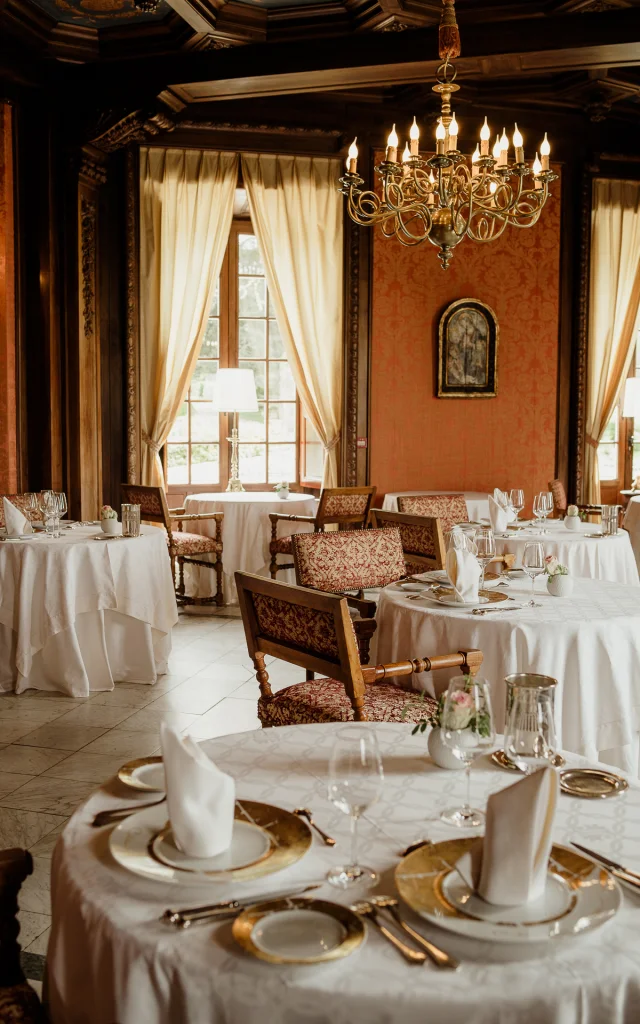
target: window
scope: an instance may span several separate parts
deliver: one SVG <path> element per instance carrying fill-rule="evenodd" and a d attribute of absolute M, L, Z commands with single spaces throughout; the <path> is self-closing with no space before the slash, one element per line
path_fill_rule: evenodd
<path fill-rule="evenodd" d="M 632 431 L 633 431 L 631 480 L 628 482 L 630 487 L 640 474 L 640 418 L 636 417 L 633 421 Z M 634 373 L 635 377 L 640 377 L 640 342 L 636 347 Z"/>
<path fill-rule="evenodd" d="M 598 456 L 599 476 L 601 481 L 617 481 L 619 476 L 619 445 L 620 423 L 620 409 L 617 405 L 606 427 L 601 441 L 598 446 Z"/>
<path fill-rule="evenodd" d="M 323 451 L 319 438 L 302 413 L 266 283 L 264 268 L 250 221 L 234 221 L 224 263 L 212 305 L 202 346 L 188 393 L 169 436 L 165 450 L 166 474 L 169 489 L 180 493 L 224 489 L 228 483 L 230 450 L 227 439 L 230 429 L 230 415 L 214 412 L 212 404 L 215 376 L 219 366 L 249 368 L 254 371 L 259 408 L 258 413 L 239 413 L 239 450 L 240 476 L 247 489 L 265 489 L 284 479 L 295 487 L 302 481 L 320 481 L 322 474 Z"/>
<path fill-rule="evenodd" d="M 601 441 L 598 446 L 598 460 L 600 481 L 604 484 L 603 499 L 615 503 L 617 491 L 631 486 L 632 481 L 640 474 L 640 420 L 622 417 L 624 395 L 624 390 L 606 427 Z M 640 376 L 640 331 L 629 374 L 630 377 Z"/>

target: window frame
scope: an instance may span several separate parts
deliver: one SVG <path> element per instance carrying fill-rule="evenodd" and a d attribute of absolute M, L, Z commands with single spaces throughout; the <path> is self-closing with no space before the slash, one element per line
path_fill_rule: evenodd
<path fill-rule="evenodd" d="M 618 502 L 621 491 L 630 488 L 632 483 L 634 419 L 622 416 L 624 396 L 624 387 L 616 405 L 618 433 L 617 440 L 617 478 L 601 478 L 600 482 L 601 492 L 601 499 L 603 503 L 614 504 Z M 626 378 L 640 376 L 640 331 L 628 373 Z"/>

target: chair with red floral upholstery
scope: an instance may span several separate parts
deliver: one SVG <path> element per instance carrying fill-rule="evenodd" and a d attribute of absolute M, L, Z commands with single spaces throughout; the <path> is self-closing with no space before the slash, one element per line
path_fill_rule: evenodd
<path fill-rule="evenodd" d="M 32 509 L 26 506 L 29 496 L 27 493 L 13 493 L 11 494 L 0 494 L 0 527 L 5 527 L 4 510 L 4 506 L 2 498 L 6 498 L 10 502 L 31 522 L 42 520 L 42 513 L 37 509 Z"/>
<path fill-rule="evenodd" d="M 293 556 L 292 537 L 277 537 L 278 522 L 291 521 L 309 523 L 315 532 L 323 532 L 328 524 L 337 524 L 340 529 L 361 529 L 367 526 L 372 503 L 376 492 L 376 487 L 365 486 L 344 488 L 326 488 L 322 490 L 315 518 L 311 516 L 290 515 L 279 513 L 270 513 L 271 527 L 270 553 L 271 557 L 270 568 L 271 578 L 275 579 L 279 571 L 294 568 L 294 562 L 278 563 L 277 558 L 278 554 Z"/>
<path fill-rule="evenodd" d="M 463 494 L 424 495 L 406 495 L 398 498 L 398 511 L 405 514 L 439 518 L 444 533 L 452 529 L 455 524 L 469 521 L 467 505 Z"/>
<path fill-rule="evenodd" d="M 293 551 L 297 585 L 325 592 L 341 594 L 346 597 L 348 605 L 360 615 L 353 620 L 362 664 L 368 664 L 370 640 L 376 628 L 375 615 L 376 601 L 364 600 L 364 590 L 382 587 L 404 578 L 406 571 L 401 537 L 398 529 L 363 530 L 305 534 L 296 534 L 293 538 Z M 349 595 L 349 591 L 356 591 L 356 596 Z"/>
<path fill-rule="evenodd" d="M 554 518 L 563 518 L 566 514 L 568 506 L 567 494 L 563 482 L 559 479 L 554 479 L 548 483 L 548 487 L 553 496 L 554 512 Z M 602 515 L 602 510 L 601 505 L 577 504 L 579 511 L 588 515 Z"/>
<path fill-rule="evenodd" d="M 277 582 L 237 571 L 235 577 L 249 653 L 253 661 L 260 690 L 258 714 L 263 727 L 282 725 L 344 721 L 418 721 L 437 706 L 433 698 L 411 704 L 406 690 L 390 683 L 391 679 L 439 669 L 460 667 L 461 673 L 475 675 L 482 662 L 482 654 L 477 650 L 460 651 L 453 654 L 411 659 L 388 665 L 362 666 L 346 598 Z M 273 694 L 265 664 L 266 655 L 278 658 L 323 676 L 286 687 Z"/>
<path fill-rule="evenodd" d="M 404 513 L 387 512 L 377 509 L 372 513 L 374 525 L 383 528 L 399 529 L 405 562 L 405 572 L 408 575 L 443 569 L 445 560 L 445 543 L 441 522 L 438 518 L 424 515 L 411 515 Z"/>
<path fill-rule="evenodd" d="M 175 583 L 175 570 L 178 565 L 178 580 L 176 588 L 176 599 L 179 605 L 206 605 L 214 603 L 220 606 L 223 602 L 222 577 L 222 529 L 223 513 L 212 513 L 190 514 L 183 508 L 169 509 L 163 488 L 150 486 L 122 484 L 121 489 L 123 503 L 140 504 L 141 520 L 164 525 L 166 531 L 173 578 Z M 211 597 L 191 597 L 185 593 L 184 564 L 201 566 L 216 572 L 216 594 Z M 183 522 L 215 520 L 215 537 L 202 534 L 190 533 L 183 530 Z M 210 561 L 204 560 L 205 555 L 216 556 Z"/>
<path fill-rule="evenodd" d="M 33 871 L 33 862 L 30 852 L 16 848 L 0 851 L 0 1021 L 4 1024 L 46 1024 L 46 1016 L 34 989 L 27 982 L 20 963 L 20 946 L 18 942 L 20 927 L 17 919 L 18 907 L 18 893 L 23 882 Z"/>

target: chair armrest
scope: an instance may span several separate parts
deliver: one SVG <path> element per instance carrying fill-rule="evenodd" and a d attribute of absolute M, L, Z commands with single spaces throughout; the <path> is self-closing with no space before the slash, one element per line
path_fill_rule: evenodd
<path fill-rule="evenodd" d="M 363 679 L 365 683 L 376 683 L 394 677 L 411 675 L 446 668 L 454 668 L 460 666 L 463 670 L 473 676 L 478 672 L 483 659 L 481 652 L 474 649 L 469 649 L 446 655 L 438 655 L 399 662 L 386 665 L 384 664 L 372 667 L 362 666 Z"/>
<path fill-rule="evenodd" d="M 269 513 L 269 517 L 274 525 L 278 520 L 287 521 L 307 522 L 314 525 L 316 521 L 315 517 L 291 514 L 275 513 Z"/>
<path fill-rule="evenodd" d="M 191 514 L 185 513 L 187 514 L 176 515 L 170 514 L 169 518 L 176 521 L 213 520 L 222 521 L 225 513 L 207 513 Z"/>
<path fill-rule="evenodd" d="M 355 597 L 345 594 L 348 605 L 358 611 L 362 619 L 371 619 L 375 618 L 377 607 L 376 602 Z"/>
<path fill-rule="evenodd" d="M 172 516 L 180 514 L 186 514 L 186 509 L 183 507 L 178 508 L 168 509 L 169 514 Z"/>

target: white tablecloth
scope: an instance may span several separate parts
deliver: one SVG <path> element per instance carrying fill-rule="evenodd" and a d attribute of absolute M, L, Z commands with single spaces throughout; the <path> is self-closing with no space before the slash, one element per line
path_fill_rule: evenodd
<path fill-rule="evenodd" d="M 629 538 L 638 568 L 640 571 L 640 496 L 630 498 L 625 516 L 624 523 L 625 531 L 628 531 Z"/>
<path fill-rule="evenodd" d="M 542 534 L 534 527 L 522 530 L 506 540 L 496 536 L 496 547 L 499 553 L 516 553 L 516 567 L 521 565 L 523 552 L 527 542 L 539 541 L 544 545 L 545 554 L 553 554 L 566 566 L 572 576 L 605 580 L 637 586 L 640 582 L 629 534 L 624 530 L 619 530 L 617 535 L 600 539 L 589 538 L 585 535 L 600 532 L 600 524 L 581 523 L 578 531 L 570 531 L 561 520 L 547 520 L 546 534 Z"/>
<path fill-rule="evenodd" d="M 210 889 L 169 888 L 131 876 L 110 860 L 105 829 L 97 832 L 89 824 L 96 811 L 118 803 L 104 788 L 74 815 L 57 845 L 52 872 L 53 928 L 48 958 L 49 988 L 53 1024 L 278 1024 L 636 1024 L 640 1017 L 640 898 L 625 893 L 623 905 L 613 922 L 580 938 L 519 951 L 508 944 L 492 945 L 459 938 L 406 912 L 422 932 L 464 962 L 458 973 L 409 965 L 370 927 L 365 946 L 351 958 L 317 966 L 278 967 L 255 960 L 235 946 L 228 923 L 200 925 L 180 934 L 157 921 L 166 906 L 188 906 L 249 892 L 255 894 L 324 878 L 326 870 L 349 856 L 348 821 L 326 798 L 327 764 L 335 734 L 334 725 L 276 728 L 204 742 L 205 751 L 237 779 L 238 796 L 288 807 L 309 806 L 320 825 L 339 840 L 334 851 L 314 836 L 312 849 L 298 864 L 245 890 L 213 884 Z M 361 822 L 362 860 L 382 873 L 378 892 L 394 893 L 393 870 L 405 845 L 427 835 L 436 841 L 461 834 L 438 821 L 439 811 L 464 799 L 464 774 L 437 769 L 426 756 L 426 737 L 410 737 L 410 726 L 386 724 L 375 726 L 384 756 L 385 782 L 383 796 Z M 594 802 L 560 796 L 554 839 L 566 845 L 574 839 L 640 871 L 640 789 L 633 785 L 621 798 Z M 483 807 L 489 794 L 513 782 L 513 777 L 483 758 L 472 771 L 473 805 Z M 325 884 L 314 896 L 345 903 L 368 895 L 365 888 L 347 896 Z M 120 805 L 131 804 L 133 793 L 119 788 Z M 582 762 L 569 754 L 570 766 Z"/>
<path fill-rule="evenodd" d="M 222 528 L 223 550 L 223 581 L 225 604 L 237 604 L 234 573 L 238 570 L 269 576 L 271 525 L 269 512 L 310 516 L 315 515 L 317 500 L 313 495 L 290 494 L 288 500 L 280 499 L 272 492 L 221 492 L 187 496 L 183 507 L 190 513 L 224 512 L 224 519 Z M 215 575 L 209 570 L 193 566 L 187 570 L 187 593 L 202 597 L 211 596 L 215 591 Z M 307 524 L 280 522 L 278 526 L 278 539 L 298 532 L 309 532 L 313 527 Z M 185 530 L 215 536 L 215 521 L 185 522 Z M 279 582 L 296 583 L 293 570 L 277 574 Z M 279 561 L 288 561 L 281 554 Z"/>
<path fill-rule="evenodd" d="M 60 539 L 50 539 L 41 534 L 24 541 L 0 542 L 0 690 L 21 692 L 29 688 L 57 690 L 75 697 L 85 696 L 92 690 L 113 689 L 114 680 L 155 683 L 158 674 L 166 671 L 166 661 L 171 648 L 170 633 L 178 618 L 164 531 L 144 526 L 140 538 L 106 540 L 99 526 L 62 531 Z"/>
<path fill-rule="evenodd" d="M 408 658 L 455 652 L 463 648 L 478 648 L 485 656 L 480 674 L 491 683 L 494 708 L 499 728 L 503 727 L 506 688 L 503 680 L 508 674 L 531 671 L 557 678 L 556 721 L 560 745 L 592 760 L 601 760 L 638 775 L 638 736 L 640 729 L 640 588 L 594 580 L 576 579 L 571 598 L 553 598 L 539 579 L 536 585 L 536 599 L 543 607 L 497 612 L 483 616 L 421 600 L 414 601 L 392 586 L 381 593 L 377 614 L 378 628 L 377 662 L 387 663 Z M 530 582 L 526 580 L 505 591 L 519 603 L 530 599 Z M 446 673 L 414 677 L 416 684 L 433 692 L 433 685 L 448 678 Z"/>
<path fill-rule="evenodd" d="M 488 494 L 480 492 L 465 492 L 453 490 L 430 491 L 415 490 L 411 491 L 387 493 L 384 498 L 382 508 L 386 511 L 398 512 L 398 498 L 413 495 L 464 494 L 470 521 L 478 521 L 482 518 L 487 518 L 489 514 Z"/>

